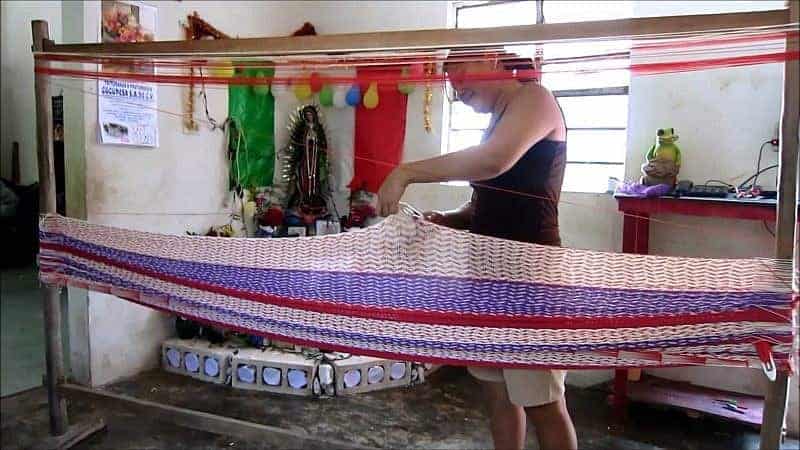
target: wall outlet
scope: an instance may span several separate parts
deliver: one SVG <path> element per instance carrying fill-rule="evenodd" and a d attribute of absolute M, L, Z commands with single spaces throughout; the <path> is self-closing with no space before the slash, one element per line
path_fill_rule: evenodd
<path fill-rule="evenodd" d="M 775 129 L 773 135 L 773 142 L 778 142 L 778 141 L 780 137 L 780 122 L 776 122 Z M 774 152 L 778 152 L 779 150 L 779 146 L 774 144 L 773 143 L 772 148 Z"/>

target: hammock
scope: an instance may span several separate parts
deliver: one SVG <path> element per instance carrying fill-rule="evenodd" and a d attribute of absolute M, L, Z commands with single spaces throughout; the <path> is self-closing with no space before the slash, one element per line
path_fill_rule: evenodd
<path fill-rule="evenodd" d="M 117 296 L 143 305 L 221 327 L 323 349 L 404 360 L 449 364 L 525 368 L 564 368 L 655 367 L 693 365 L 760 367 L 771 351 L 777 370 L 792 370 L 793 303 L 788 262 L 768 259 L 704 259 L 609 253 L 528 244 L 459 232 L 402 214 L 365 229 L 336 235 L 289 239 L 253 239 L 162 235 L 109 227 L 53 215 L 44 216 L 41 225 L 40 279 L 46 283 L 80 287 Z"/>

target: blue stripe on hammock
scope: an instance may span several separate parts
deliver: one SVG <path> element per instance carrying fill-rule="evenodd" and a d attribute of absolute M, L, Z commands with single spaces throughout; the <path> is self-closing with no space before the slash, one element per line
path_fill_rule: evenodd
<path fill-rule="evenodd" d="M 242 323 L 255 322 L 269 331 L 290 336 L 301 331 L 313 335 L 320 343 L 330 338 L 336 338 L 351 342 L 361 342 L 363 348 L 369 348 L 370 344 L 379 344 L 408 347 L 414 349 L 428 349 L 444 351 L 525 353 L 530 352 L 576 352 L 580 351 L 659 350 L 670 348 L 704 345 L 722 345 L 734 342 L 739 343 L 743 340 L 755 341 L 767 336 L 773 339 L 784 340 L 791 339 L 791 332 L 774 332 L 744 333 L 733 335 L 715 335 L 610 344 L 517 344 L 458 342 L 447 342 L 399 337 L 382 337 L 359 333 L 332 330 L 309 325 L 291 323 L 231 309 L 165 293 L 97 270 L 72 260 L 65 261 L 61 257 L 62 263 L 58 272 L 70 276 L 74 276 L 123 288 L 135 290 L 146 294 L 167 297 L 172 302 L 182 303 L 191 308 L 208 310 L 214 314 L 234 318 L 235 322 L 227 322 L 233 326 L 248 328 Z M 529 330 L 533 335 L 537 330 Z M 284 332 L 277 329 L 289 330 Z"/>
<path fill-rule="evenodd" d="M 291 298 L 301 298 L 370 307 L 493 315 L 510 315 L 576 317 L 616 317 L 695 314 L 736 311 L 756 307 L 786 307 L 792 298 L 789 294 L 769 292 L 686 292 L 548 285 L 537 283 L 465 279 L 433 276 L 246 268 L 149 256 L 93 244 L 62 235 L 45 237 L 69 247 L 190 281 L 213 284 L 221 287 Z"/>

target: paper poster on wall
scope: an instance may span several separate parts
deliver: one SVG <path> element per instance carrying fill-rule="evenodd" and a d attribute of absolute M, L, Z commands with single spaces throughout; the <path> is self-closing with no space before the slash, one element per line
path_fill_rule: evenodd
<path fill-rule="evenodd" d="M 105 144 L 117 144 L 152 147 L 158 147 L 157 84 L 120 79 L 98 80 L 98 114 L 101 142 Z M 102 4 L 101 31 L 101 42 L 133 42 L 152 41 L 155 35 L 157 19 L 156 8 L 137 2 L 113 1 L 103 0 Z M 102 69 L 106 72 L 153 72 L 152 66 L 123 67 L 106 65 Z"/>
<path fill-rule="evenodd" d="M 157 93 L 155 85 L 151 83 L 130 82 L 122 80 L 98 80 L 98 114 L 100 125 L 101 142 L 105 144 L 119 144 L 141 146 L 158 147 Z"/>

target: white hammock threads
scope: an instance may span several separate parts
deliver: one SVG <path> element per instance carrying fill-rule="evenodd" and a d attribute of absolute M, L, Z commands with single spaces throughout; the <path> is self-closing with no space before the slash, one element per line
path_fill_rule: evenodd
<path fill-rule="evenodd" d="M 41 225 L 40 277 L 43 282 L 85 287 L 203 322 L 304 345 L 380 357 L 438 363 L 531 368 L 580 368 L 706 365 L 761 367 L 754 344 L 769 343 L 778 369 L 790 370 L 793 363 L 793 298 L 790 285 L 791 268 L 786 262 L 767 259 L 701 259 L 598 252 L 527 244 L 455 231 L 404 215 L 390 217 L 377 226 L 344 234 L 292 239 L 252 239 L 162 235 L 108 227 L 53 215 L 43 218 Z"/>

